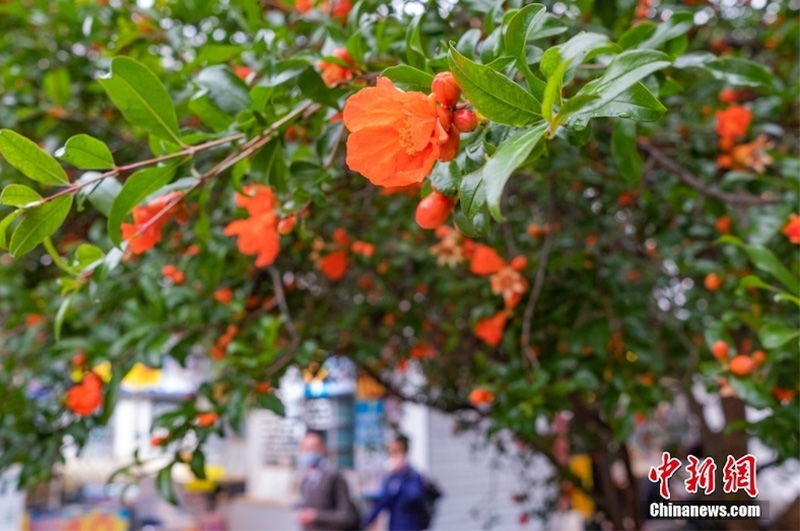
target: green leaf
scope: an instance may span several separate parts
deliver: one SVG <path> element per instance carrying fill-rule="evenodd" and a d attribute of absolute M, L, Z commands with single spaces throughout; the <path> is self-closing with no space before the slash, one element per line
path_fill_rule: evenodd
<path fill-rule="evenodd" d="M 505 125 L 520 126 L 532 124 L 541 118 L 541 104 L 537 99 L 507 77 L 484 65 L 480 65 L 471 61 L 463 56 L 451 46 L 449 54 L 449 63 L 453 74 L 465 95 L 479 112 L 491 120 Z"/>
<path fill-rule="evenodd" d="M 129 212 L 145 198 L 165 185 L 172 179 L 176 169 L 182 161 L 173 160 L 162 166 L 152 167 L 140 170 L 130 176 L 115 199 L 108 216 L 107 226 L 109 237 L 116 246 L 120 246 L 122 238 L 120 226 Z"/>
<path fill-rule="evenodd" d="M 8 241 L 7 237 L 8 229 L 13 221 L 17 219 L 21 215 L 25 212 L 23 209 L 19 209 L 10 213 L 4 218 L 0 222 L 0 249 L 7 249 L 8 245 Z"/>
<path fill-rule="evenodd" d="M 628 120 L 616 120 L 613 125 L 611 140 L 611 151 L 614 162 L 620 174 L 627 183 L 635 185 L 641 180 L 643 169 L 643 162 L 637 148 L 636 137 L 636 123 Z"/>
<path fill-rule="evenodd" d="M 704 69 L 717 79 L 729 85 L 755 87 L 771 87 L 773 83 L 773 78 L 769 70 L 762 65 L 742 58 L 730 57 L 718 58 L 710 53 L 700 52 L 681 56 L 675 60 L 674 67 L 679 69 L 696 68 Z"/>
<path fill-rule="evenodd" d="M 102 250 L 96 246 L 84 243 L 84 244 L 79 245 L 75 251 L 74 260 L 77 267 L 82 270 L 88 268 L 104 258 L 104 254 Z"/>
<path fill-rule="evenodd" d="M 66 173 L 59 163 L 53 157 L 37 146 L 34 142 L 15 132 L 7 129 L 1 129 L 0 134 L 0 152 L 9 164 L 31 179 L 45 184 L 62 185 L 69 184 Z"/>
<path fill-rule="evenodd" d="M 800 293 L 800 282 L 779 260 L 776 255 L 769 250 L 764 248 L 747 245 L 742 245 L 751 262 L 759 269 L 772 275 L 781 282 L 795 294 Z"/>
<path fill-rule="evenodd" d="M 235 121 L 235 117 L 228 114 L 223 111 L 213 103 L 206 90 L 204 90 L 193 96 L 188 105 L 190 110 L 198 116 L 202 123 L 216 132 L 220 132 L 224 131 Z"/>
<path fill-rule="evenodd" d="M 250 107 L 249 87 L 227 67 L 220 65 L 203 69 L 197 76 L 197 84 L 206 90 L 209 97 L 215 106 L 227 114 L 234 116 L 240 112 Z"/>
<path fill-rule="evenodd" d="M 625 50 L 633 48 L 650 37 L 656 31 L 656 26 L 653 22 L 647 21 L 643 21 L 631 27 L 622 34 L 618 40 L 619 46 Z"/>
<path fill-rule="evenodd" d="M 523 65 L 528 68 L 526 49 L 526 45 L 529 37 L 537 31 L 543 25 L 546 15 L 546 8 L 541 4 L 534 3 L 526 6 L 519 10 L 509 21 L 507 25 L 504 41 L 506 51 L 516 58 L 518 62 L 518 66 Z"/>
<path fill-rule="evenodd" d="M 668 20 L 656 26 L 653 32 L 644 40 L 639 43 L 637 47 L 641 49 L 656 49 L 666 42 L 686 34 L 694 25 L 694 15 L 689 12 L 678 12 L 672 14 Z"/>
<path fill-rule="evenodd" d="M 408 64 L 419 69 L 424 69 L 426 65 L 426 54 L 422 44 L 420 29 L 422 14 L 415 16 L 408 27 L 406 33 L 406 56 Z"/>
<path fill-rule="evenodd" d="M 547 81 L 542 101 L 542 117 L 550 123 L 553 119 L 554 105 L 561 105 L 561 91 L 565 75 L 567 75 L 567 71 L 576 67 L 591 53 L 607 47 L 611 44 L 605 35 L 594 33 L 582 33 L 576 35 L 564 44 L 551 48 L 544 52 L 540 62 L 540 69 L 545 76 Z"/>
<path fill-rule="evenodd" d="M 661 52 L 650 50 L 630 50 L 620 54 L 612 60 L 601 77 L 585 85 L 577 94 L 598 94 L 600 98 L 586 107 L 581 113 L 586 113 L 596 110 L 619 96 L 643 78 L 672 64 L 669 57 Z"/>
<path fill-rule="evenodd" d="M 196 478 L 202 480 L 206 479 L 205 466 L 205 456 L 201 448 L 197 447 L 192 454 L 192 456 L 189 465 L 190 465 L 190 469 Z"/>
<path fill-rule="evenodd" d="M 542 122 L 537 125 L 519 133 L 513 137 L 504 141 L 497 150 L 480 169 L 464 177 L 461 184 L 461 200 L 462 210 L 467 217 L 471 217 L 477 214 L 482 207 L 484 202 L 488 203 L 489 209 L 493 217 L 500 222 L 505 220 L 501 212 L 501 201 L 504 188 L 513 171 L 526 160 L 547 129 L 548 123 Z"/>
<path fill-rule="evenodd" d="M 461 177 L 460 170 L 458 163 L 454 161 L 449 163 L 438 162 L 432 171 L 430 179 L 432 187 L 438 191 L 449 196 L 453 196 L 457 194 Z"/>
<path fill-rule="evenodd" d="M 108 217 L 114 201 L 121 190 L 122 186 L 116 178 L 109 176 L 90 185 L 82 186 L 79 190 L 77 196 L 77 205 L 79 210 L 81 209 L 84 201 L 88 200 L 99 212 Z M 97 172 L 85 172 L 76 182 L 76 186 L 85 181 L 97 178 L 100 174 Z"/>
<path fill-rule="evenodd" d="M 69 212 L 73 199 L 72 195 L 63 195 L 29 210 L 23 220 L 16 228 L 12 236 L 9 247 L 10 254 L 15 258 L 24 255 L 57 230 L 61 225 Z"/>
<path fill-rule="evenodd" d="M 78 291 L 74 291 L 64 298 L 59 306 L 54 322 L 54 335 L 56 341 L 60 341 L 61 333 L 66 314 L 77 292 Z"/>
<path fill-rule="evenodd" d="M 667 110 L 646 87 L 640 83 L 636 83 L 613 100 L 591 109 L 581 108 L 579 112 L 571 117 L 571 125 L 577 128 L 585 125 L 590 119 L 598 117 L 617 117 L 630 119 L 638 121 L 654 121 L 660 119 Z M 563 107 L 567 107 L 577 96 L 570 99 Z M 566 114 L 563 108 L 560 116 Z"/>
<path fill-rule="evenodd" d="M 433 79 L 433 75 L 408 65 L 397 65 L 385 69 L 381 75 L 390 79 L 397 84 L 405 85 L 405 89 L 413 89 L 429 91 Z"/>
<path fill-rule="evenodd" d="M 271 411 L 280 416 L 285 416 L 285 411 L 284 406 L 280 399 L 273 393 L 258 393 L 256 397 L 257 402 L 260 407 Z"/>
<path fill-rule="evenodd" d="M 46 72 L 43 77 L 43 87 L 45 92 L 54 104 L 62 107 L 68 104 L 71 98 L 71 90 L 70 86 L 71 82 L 69 71 L 67 68 L 58 68 Z"/>
<path fill-rule="evenodd" d="M 0 194 L 0 204 L 20 207 L 42 199 L 41 195 L 32 189 L 24 185 L 18 184 L 9 184 Z"/>
<path fill-rule="evenodd" d="M 253 180 L 266 183 L 273 187 L 277 193 L 285 193 L 288 189 L 288 168 L 285 161 L 283 148 L 280 138 L 274 138 L 261 149 L 252 160 L 250 171 Z"/>
<path fill-rule="evenodd" d="M 178 123 L 174 106 L 169 94 L 155 74 L 143 64 L 129 57 L 120 56 L 113 59 L 110 72 L 99 79 L 99 83 L 105 89 L 113 103 L 117 106 L 127 120 L 133 124 L 158 137 L 185 146 L 178 133 Z"/>
<path fill-rule="evenodd" d="M 179 504 L 175 494 L 172 479 L 172 468 L 174 463 L 171 464 L 157 472 L 156 481 L 157 490 L 162 498 L 171 504 L 176 506 Z"/>
<path fill-rule="evenodd" d="M 722 80 L 727 84 L 737 86 L 760 87 L 758 86 L 771 87 L 773 83 L 773 77 L 768 69 L 761 64 L 741 58 L 731 57 L 721 57 L 712 59 L 705 64 L 706 69 L 716 78 Z"/>
<path fill-rule="evenodd" d="M 308 68 L 298 77 L 297 82 L 302 94 L 309 99 L 315 102 L 338 109 L 339 105 L 335 96 L 335 92 L 325 84 L 320 75 L 314 68 Z"/>
<path fill-rule="evenodd" d="M 768 349 L 774 349 L 779 348 L 793 339 L 800 336 L 800 332 L 795 328 L 791 328 L 775 322 L 769 322 L 762 325 L 759 329 L 758 333 L 759 339 L 763 346 Z"/>
<path fill-rule="evenodd" d="M 68 139 L 63 148 L 56 151 L 55 156 L 63 160 L 80 169 L 95 170 L 106 170 L 114 168 L 115 165 L 113 157 L 107 145 L 102 141 L 85 134 L 79 134 Z"/>

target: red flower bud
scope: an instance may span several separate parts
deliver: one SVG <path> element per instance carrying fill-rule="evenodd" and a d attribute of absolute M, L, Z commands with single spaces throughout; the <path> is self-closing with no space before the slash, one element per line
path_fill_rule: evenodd
<path fill-rule="evenodd" d="M 287 235 L 291 233 L 294 229 L 296 224 L 296 218 L 293 214 L 279 221 L 277 228 L 278 232 L 282 235 Z"/>
<path fill-rule="evenodd" d="M 446 141 L 441 144 L 438 160 L 442 162 L 448 162 L 454 159 L 457 154 L 458 154 L 460 141 L 460 135 L 458 130 L 455 126 L 451 126 L 448 132 L 448 137 Z"/>
<path fill-rule="evenodd" d="M 434 229 L 444 224 L 454 207 L 454 201 L 447 196 L 434 190 L 432 193 L 420 201 L 416 210 L 415 218 L 418 225 L 424 229 Z"/>
<path fill-rule="evenodd" d="M 455 112 L 453 117 L 456 128 L 462 132 L 469 132 L 474 131 L 477 126 L 477 117 L 473 111 L 465 109 L 462 109 Z"/>
<path fill-rule="evenodd" d="M 461 91 L 452 73 L 448 72 L 443 72 L 436 75 L 433 80 L 431 87 L 431 91 L 435 94 L 437 100 L 443 105 L 447 107 L 455 105 L 458 101 L 460 97 Z"/>

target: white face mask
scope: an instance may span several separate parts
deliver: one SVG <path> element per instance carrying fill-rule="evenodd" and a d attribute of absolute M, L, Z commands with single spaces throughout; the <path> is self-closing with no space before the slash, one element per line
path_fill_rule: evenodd
<path fill-rule="evenodd" d="M 385 469 L 390 472 L 400 470 L 405 464 L 405 459 L 402 457 L 389 457 L 384 464 Z"/>

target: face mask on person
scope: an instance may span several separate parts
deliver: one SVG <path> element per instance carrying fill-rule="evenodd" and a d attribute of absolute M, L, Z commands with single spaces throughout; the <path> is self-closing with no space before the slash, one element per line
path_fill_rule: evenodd
<path fill-rule="evenodd" d="M 386 470 L 390 472 L 399 470 L 403 468 L 405 464 L 405 458 L 402 456 L 391 456 L 386 460 L 385 465 Z"/>
<path fill-rule="evenodd" d="M 300 468 L 311 468 L 319 466 L 323 458 L 322 454 L 315 452 L 301 452 L 298 456 L 297 463 Z"/>

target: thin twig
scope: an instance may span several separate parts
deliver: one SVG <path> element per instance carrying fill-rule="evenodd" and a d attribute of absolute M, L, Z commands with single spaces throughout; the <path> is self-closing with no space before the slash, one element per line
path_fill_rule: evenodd
<path fill-rule="evenodd" d="M 272 139 L 272 135 L 282 126 L 307 110 L 317 110 L 320 106 L 309 101 L 305 101 L 279 120 L 273 123 L 259 135 L 242 145 L 240 151 L 230 154 L 199 177 L 198 181 L 177 197 L 166 204 L 161 210 L 157 212 L 146 222 L 139 227 L 136 233 L 131 236 L 131 239 L 144 233 L 166 215 L 192 192 L 200 187 L 209 180 L 215 177 L 245 158 L 250 156 L 259 150 Z"/>
<path fill-rule="evenodd" d="M 25 205 L 28 209 L 48 202 L 62 196 L 75 193 L 81 189 L 92 184 L 97 183 L 107 178 L 124 174 L 139 168 L 155 164 L 183 156 L 192 156 L 196 153 L 222 144 L 232 142 L 244 137 L 244 134 L 238 134 L 214 140 L 195 146 L 190 146 L 182 150 L 126 165 L 113 167 L 113 169 L 81 182 L 75 182 L 53 194 L 35 202 Z"/>
<path fill-rule="evenodd" d="M 556 193 L 555 182 L 552 176 L 550 177 L 551 187 L 551 204 L 549 220 L 550 228 L 547 232 L 540 255 L 537 272 L 528 302 L 524 314 L 522 332 L 520 340 L 523 351 L 533 367 L 538 367 L 539 363 L 535 353 L 530 344 L 530 339 L 532 322 L 536 306 L 544 284 L 553 238 L 554 229 L 552 225 L 555 220 L 555 197 Z"/>
<path fill-rule="evenodd" d="M 762 197 L 744 193 L 733 193 L 725 192 L 713 186 L 707 185 L 686 169 L 675 162 L 662 151 L 646 139 L 638 139 L 638 145 L 645 151 L 657 162 L 664 168 L 676 175 L 681 181 L 693 188 L 705 196 L 711 197 L 732 205 L 746 205 L 753 206 L 774 204 L 779 202 L 780 198 L 766 197 Z"/>

